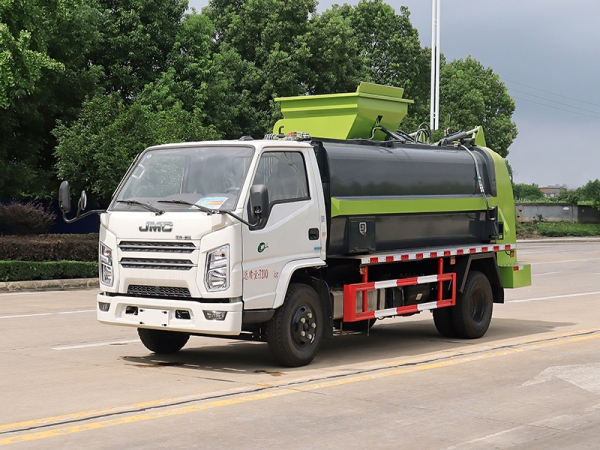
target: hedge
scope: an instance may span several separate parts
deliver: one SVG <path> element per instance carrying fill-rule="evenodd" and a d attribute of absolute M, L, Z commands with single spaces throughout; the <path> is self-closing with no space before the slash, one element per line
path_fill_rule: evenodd
<path fill-rule="evenodd" d="M 98 234 L 88 234 L 84 235 L 68 234 L 55 234 L 51 235 L 27 236 L 0 236 L 0 261 L 16 260 L 27 261 L 97 261 L 98 257 Z"/>
<path fill-rule="evenodd" d="M 0 261 L 0 281 L 4 282 L 11 281 L 45 280 L 58 279 L 89 278 L 98 278 L 98 262 L 68 261 L 45 261 L 41 262 L 31 261 L 12 261 Z"/>
<path fill-rule="evenodd" d="M 0 235 L 34 235 L 48 232 L 55 221 L 56 215 L 50 208 L 39 203 L 33 202 L 22 203 L 14 201 L 7 204 L 0 203 Z"/>

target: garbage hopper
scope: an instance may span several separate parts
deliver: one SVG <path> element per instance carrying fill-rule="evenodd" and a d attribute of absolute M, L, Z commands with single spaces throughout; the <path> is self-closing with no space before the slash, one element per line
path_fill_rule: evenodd
<path fill-rule="evenodd" d="M 281 104 L 281 108 L 284 118 L 276 123 L 273 130 L 274 134 L 286 134 L 299 131 L 308 133 L 313 137 L 339 139 L 371 138 L 373 127 L 379 124 L 392 131 L 396 131 L 401 121 L 407 113 L 409 104 L 413 103 L 413 100 L 403 99 L 404 89 L 395 87 L 379 85 L 362 81 L 355 92 L 334 94 L 275 98 Z M 385 134 L 379 131 L 372 137 L 379 140 L 385 139 Z"/>

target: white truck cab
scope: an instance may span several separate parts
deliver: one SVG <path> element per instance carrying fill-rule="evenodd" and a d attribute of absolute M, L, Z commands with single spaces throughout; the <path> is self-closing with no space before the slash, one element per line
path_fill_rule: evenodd
<path fill-rule="evenodd" d="M 101 215 L 100 240 L 100 286 L 103 292 L 98 295 L 98 320 L 103 323 L 170 331 L 218 335 L 240 335 L 244 313 L 260 316 L 263 311 L 270 311 L 283 303 L 291 275 L 300 267 L 317 267 L 325 264 L 326 223 L 322 187 L 313 148 L 302 142 L 249 140 L 175 144 L 150 147 L 139 156 L 116 191 L 111 206 Z M 266 186 L 268 193 L 268 205 L 259 219 L 252 206 L 251 191 L 252 186 Z"/>

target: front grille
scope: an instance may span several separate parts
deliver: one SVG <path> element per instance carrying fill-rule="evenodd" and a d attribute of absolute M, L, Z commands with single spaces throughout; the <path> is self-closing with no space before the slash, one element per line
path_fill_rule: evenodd
<path fill-rule="evenodd" d="M 121 241 L 119 245 L 120 250 L 124 252 L 149 252 L 172 253 L 192 253 L 196 248 L 195 244 L 191 242 L 162 242 L 140 241 Z"/>
<path fill-rule="evenodd" d="M 133 285 L 128 286 L 127 294 L 136 296 L 153 297 L 183 298 L 192 298 L 189 289 L 179 287 L 157 286 Z"/>
<path fill-rule="evenodd" d="M 189 270 L 196 266 L 191 260 L 167 259 L 157 259 L 135 258 L 122 258 L 120 263 L 124 268 L 143 269 L 152 269 L 175 270 Z"/>

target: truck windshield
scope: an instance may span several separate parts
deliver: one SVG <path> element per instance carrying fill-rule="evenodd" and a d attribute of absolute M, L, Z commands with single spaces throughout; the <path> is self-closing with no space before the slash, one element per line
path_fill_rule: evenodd
<path fill-rule="evenodd" d="M 166 211 L 178 211 L 187 210 L 196 211 L 209 209 L 224 211 L 231 211 L 235 209 L 254 151 L 253 147 L 243 146 L 204 146 L 202 147 L 186 147 L 150 150 L 144 153 L 128 176 L 118 193 L 112 205 L 112 210 L 142 209 L 138 202 L 148 205 L 152 205 Z M 190 204 L 199 206 L 200 208 L 190 207 Z"/>

